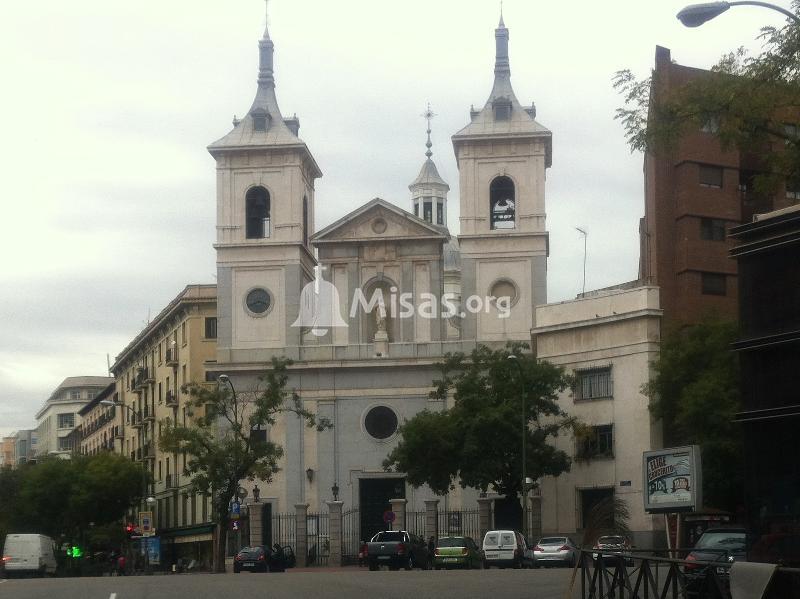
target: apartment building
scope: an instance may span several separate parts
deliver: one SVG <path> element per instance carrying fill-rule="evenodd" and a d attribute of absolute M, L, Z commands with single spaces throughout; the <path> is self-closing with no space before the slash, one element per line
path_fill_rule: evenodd
<path fill-rule="evenodd" d="M 81 422 L 75 428 L 76 438 L 73 447 L 74 451 L 83 455 L 95 455 L 103 451 L 117 451 L 121 453 L 123 444 L 122 409 L 118 407 L 104 405 L 100 402 L 111 400 L 116 402 L 116 382 L 112 382 L 83 407 L 78 411 Z"/>
<path fill-rule="evenodd" d="M 13 467 L 15 464 L 15 435 L 11 435 L 3 438 L 0 442 L 0 467 Z"/>
<path fill-rule="evenodd" d="M 157 445 L 162 423 L 167 420 L 184 424 L 191 423 L 192 412 L 187 403 L 189 396 L 181 390 L 185 383 L 206 381 L 206 365 L 213 366 L 216 356 L 217 318 L 215 285 L 189 285 L 168 304 L 143 331 L 139 333 L 117 357 L 112 369 L 116 382 L 114 394 L 120 405 L 118 409 L 122 434 L 118 449 L 135 461 L 141 462 L 151 475 L 152 485 L 147 494 L 156 498 L 154 518 L 164 557 L 170 564 L 180 557 L 189 557 L 210 564 L 212 539 L 211 511 L 209 498 L 192 492 L 186 470 L 187 456 L 162 452 Z"/>
<path fill-rule="evenodd" d="M 666 324 L 679 326 L 698 322 L 704 315 L 712 313 L 724 319 L 735 320 L 738 316 L 737 263 L 728 257 L 734 245 L 726 234 L 731 227 L 752 221 L 753 215 L 793 205 L 800 197 L 800 189 L 784 188 L 775 196 L 759 196 L 754 190 L 753 179 L 760 167 L 758 155 L 739 152 L 736 148 L 723 148 L 716 137 L 714 124 L 710 122 L 703 127 L 684 137 L 673 150 L 646 154 L 644 162 L 645 186 L 645 214 L 640 223 L 640 279 L 661 289 L 661 304 Z M 678 64 L 672 61 L 670 49 L 657 46 L 651 96 L 655 101 L 690 81 L 709 75 L 709 71 Z"/>
<path fill-rule="evenodd" d="M 647 547 L 657 546 L 663 542 L 663 521 L 645 513 L 643 501 L 642 452 L 663 447 L 661 425 L 649 411 L 649 400 L 641 391 L 642 385 L 649 381 L 652 362 L 658 357 L 661 314 L 657 287 L 642 286 L 638 281 L 613 288 L 588 292 L 573 300 L 536 307 L 536 326 L 532 331 L 538 358 L 564 367 L 575 376 L 575 387 L 560 394 L 559 406 L 588 426 L 581 437 L 565 434 L 555 438 L 555 446 L 573 458 L 572 469 L 556 477 L 545 477 L 541 482 L 541 493 L 533 498 L 532 517 L 542 520 L 531 527 L 544 535 L 569 534 L 581 543 L 581 534 L 589 525 L 589 512 L 599 501 L 614 498 L 625 500 L 630 512 L 630 526 L 634 544 Z"/>
<path fill-rule="evenodd" d="M 37 456 L 54 455 L 68 458 L 73 449 L 73 438 L 71 433 L 80 421 L 79 411 L 109 385 L 114 382 L 114 378 L 99 376 L 78 376 L 76 377 L 67 377 L 53 392 L 36 415 L 38 444 L 35 452 Z"/>

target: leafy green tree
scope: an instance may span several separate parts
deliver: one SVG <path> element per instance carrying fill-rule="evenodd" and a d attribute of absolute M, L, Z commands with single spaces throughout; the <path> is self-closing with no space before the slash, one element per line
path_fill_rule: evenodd
<path fill-rule="evenodd" d="M 274 442 L 264 440 L 252 432 L 275 424 L 280 415 L 294 415 L 305 420 L 307 425 L 322 430 L 332 425 L 327 419 L 319 418 L 304 408 L 298 394 L 285 390 L 288 379 L 287 367 L 293 363 L 289 359 L 273 358 L 270 370 L 260 377 L 263 387 L 235 394 L 228 386 L 190 383 L 183 387 L 190 395 L 189 403 L 192 409 L 192 422 L 182 426 L 168 421 L 163 422 L 158 444 L 164 452 L 186 453 L 188 470 L 194 490 L 211 495 L 216 528 L 215 541 L 215 570 L 225 572 L 225 540 L 230 518 L 230 506 L 243 479 L 257 479 L 269 483 L 279 468 L 278 463 L 283 454 L 283 448 Z"/>
<path fill-rule="evenodd" d="M 74 456 L 68 460 L 45 458 L 18 471 L 16 514 L 13 527 L 15 531 L 41 533 L 56 537 L 62 535 L 75 539 L 79 538 L 93 525 L 102 526 L 122 519 L 127 509 L 141 498 L 142 488 L 142 467 L 119 455 L 105 452 L 94 456 Z"/>
<path fill-rule="evenodd" d="M 686 134 L 706 126 L 706 130 L 716 131 L 716 135 L 724 148 L 735 148 L 761 161 L 759 174 L 754 178 L 755 193 L 765 196 L 773 194 L 784 180 L 800 181 L 800 138 L 795 127 L 785 128 L 784 122 L 797 123 L 800 103 L 800 27 L 792 23 L 781 28 L 766 27 L 761 30 L 762 52 L 751 57 L 742 48 L 724 56 L 707 76 L 697 77 L 682 86 L 673 88 L 667 93 L 656 75 L 641 80 L 628 70 L 619 71 L 615 76 L 614 84 L 626 103 L 617 110 L 616 118 L 622 122 L 631 149 L 643 151 L 668 151 Z M 793 11 L 800 15 L 800 2 L 794 1 Z"/>
<path fill-rule="evenodd" d="M 18 522 L 20 515 L 20 490 L 22 481 L 24 465 L 22 468 L 12 469 L 9 465 L 0 469 L 0 539 L 4 539 L 6 534 L 15 530 L 16 523 Z"/>
<path fill-rule="evenodd" d="M 700 324 L 667 333 L 662 340 L 660 356 L 653 365 L 654 375 L 642 390 L 650 398 L 650 407 L 654 414 L 663 420 L 665 442 L 666 446 L 692 444 L 700 445 L 702 454 L 704 502 L 707 506 L 734 510 L 741 500 L 742 476 L 742 439 L 739 425 L 732 420 L 740 408 L 738 358 L 729 348 L 738 335 L 735 324 L 708 320 Z"/>
<path fill-rule="evenodd" d="M 510 344 L 504 349 L 494 350 L 481 345 L 469 355 L 449 353 L 441 365 L 441 378 L 435 381 L 430 398 L 445 401 L 452 395 L 453 406 L 438 412 L 424 410 L 401 426 L 401 440 L 384 462 L 384 468 L 405 472 L 410 483 L 416 487 L 427 483 L 436 494 L 445 494 L 457 484 L 486 491 L 491 488 L 512 498 L 521 493 L 523 417 L 527 424 L 526 455 L 526 474 L 534 479 L 547 475 L 556 476 L 570 469 L 571 458 L 553 446 L 552 439 L 577 423 L 558 406 L 558 394 L 570 386 L 571 379 L 561 368 L 523 353 L 525 344 Z M 524 417 L 522 407 L 523 388 L 526 396 Z M 509 360 L 511 353 L 519 357 Z"/>

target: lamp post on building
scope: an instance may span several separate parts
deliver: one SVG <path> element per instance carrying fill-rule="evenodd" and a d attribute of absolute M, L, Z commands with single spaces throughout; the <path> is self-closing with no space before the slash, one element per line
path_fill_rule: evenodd
<path fill-rule="evenodd" d="M 767 8 L 777 11 L 793 21 L 796 24 L 800 25 L 800 18 L 791 12 L 779 6 L 764 2 L 745 0 L 740 1 L 728 2 L 723 1 L 719 2 L 713 2 L 689 5 L 683 8 L 676 16 L 686 27 L 698 27 L 725 12 L 730 8 L 734 6 L 755 6 Z"/>
<path fill-rule="evenodd" d="M 519 372 L 519 377 L 521 389 L 522 409 L 521 408 L 522 422 L 522 471 L 521 484 L 522 502 L 523 532 L 526 538 L 528 533 L 527 510 L 527 490 L 528 484 L 526 456 L 528 425 L 526 406 L 526 391 L 522 366 L 517 355 L 511 353 L 507 359 L 518 366 Z"/>

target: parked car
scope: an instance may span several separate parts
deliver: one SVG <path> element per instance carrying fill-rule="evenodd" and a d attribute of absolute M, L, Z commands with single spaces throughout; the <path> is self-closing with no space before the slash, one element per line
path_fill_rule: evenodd
<path fill-rule="evenodd" d="M 510 567 L 517 568 L 532 567 L 532 559 L 527 550 L 527 545 L 521 533 L 511 530 L 494 530 L 486 533 L 483 540 L 484 564 L 488 569 L 493 566 L 501 568 Z"/>
<path fill-rule="evenodd" d="M 430 569 L 432 559 L 426 542 L 420 537 L 405 531 L 384 531 L 376 534 L 367 544 L 367 560 L 371 571 L 378 570 L 381 566 L 386 565 L 391 569 L 397 569 L 401 567 L 407 570 L 417 567 L 424 569 Z"/>
<path fill-rule="evenodd" d="M 632 547 L 630 540 L 625 535 L 607 535 L 599 537 L 593 548 L 592 556 L 595 561 L 599 561 L 599 556 L 602 551 L 603 555 L 603 563 L 613 565 L 617 563 L 614 556 L 607 554 L 611 552 L 615 553 L 619 552 L 624 553 L 629 553 Z M 617 560 L 625 559 L 626 565 L 633 565 L 633 559 L 629 557 L 625 558 L 617 557 Z"/>
<path fill-rule="evenodd" d="M 570 537 L 543 537 L 533 546 L 533 565 L 536 567 L 542 567 L 552 565 L 565 565 L 570 567 L 574 567 L 579 553 L 579 550 Z"/>
<path fill-rule="evenodd" d="M 2 555 L 3 574 L 7 577 L 19 575 L 52 576 L 56 571 L 55 544 L 51 538 L 43 535 L 33 534 L 8 534 L 5 539 Z"/>
<path fill-rule="evenodd" d="M 434 553 L 433 563 L 436 570 L 443 568 L 447 569 L 455 567 L 471 569 L 475 568 L 477 569 L 483 567 L 483 556 L 481 551 L 475 542 L 471 537 L 441 537 L 436 546 Z"/>
<path fill-rule="evenodd" d="M 697 541 L 693 549 L 687 556 L 684 571 L 687 584 L 686 589 L 688 596 L 701 597 L 705 596 L 709 577 L 708 566 L 690 562 L 721 562 L 728 565 L 735 561 L 746 561 L 746 554 L 747 534 L 745 528 L 728 527 L 708 528 Z M 729 583 L 729 566 L 716 566 L 715 574 L 725 588 Z"/>
<path fill-rule="evenodd" d="M 284 572 L 287 566 L 287 559 L 283 550 L 279 547 L 275 549 L 259 545 L 259 546 L 246 547 L 239 551 L 234 558 L 233 573 L 239 573 L 244 570 L 255 572 Z"/>

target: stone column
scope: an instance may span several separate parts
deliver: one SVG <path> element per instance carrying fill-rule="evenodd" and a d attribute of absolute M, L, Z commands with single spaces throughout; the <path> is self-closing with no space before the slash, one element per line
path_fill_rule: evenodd
<path fill-rule="evenodd" d="M 248 505 L 249 523 L 249 546 L 261 545 L 263 542 L 263 508 L 264 504 L 252 502 Z"/>
<path fill-rule="evenodd" d="M 343 501 L 328 501 L 327 503 L 329 510 L 329 543 L 330 547 L 329 556 L 329 566 L 338 567 L 342 565 L 342 549 L 343 545 L 342 524 L 342 511 Z"/>
<path fill-rule="evenodd" d="M 491 529 L 491 507 L 494 500 L 491 498 L 481 497 L 478 498 L 479 514 L 479 520 L 480 540 L 476 539 L 476 540 L 480 545 L 482 543 L 484 535 Z"/>
<path fill-rule="evenodd" d="M 308 504 L 302 503 L 295 504 L 296 516 L 296 523 L 295 527 L 296 539 L 296 545 L 295 549 L 296 557 L 296 565 L 301 568 L 306 567 L 308 551 L 307 542 L 307 518 Z"/>
<path fill-rule="evenodd" d="M 394 513 L 396 517 L 392 525 L 392 530 L 404 530 L 406 526 L 406 509 L 407 499 L 391 499 L 390 502 Z"/>
<path fill-rule="evenodd" d="M 425 537 L 426 543 L 431 536 L 438 540 L 438 505 L 441 500 L 435 499 L 431 500 L 425 500 Z"/>

